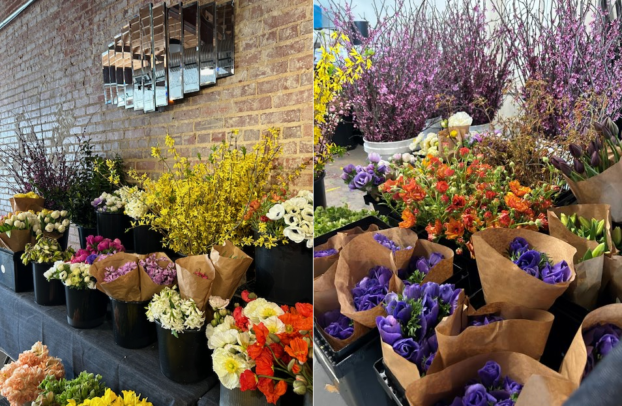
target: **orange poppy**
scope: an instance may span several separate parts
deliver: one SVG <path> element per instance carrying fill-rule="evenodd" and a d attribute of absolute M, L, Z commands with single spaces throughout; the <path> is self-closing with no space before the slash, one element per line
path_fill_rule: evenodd
<path fill-rule="evenodd" d="M 299 338 L 295 338 L 290 342 L 288 346 L 285 347 L 285 351 L 292 357 L 295 358 L 302 363 L 304 363 L 307 361 L 308 351 L 308 345 L 303 339 Z"/>
<path fill-rule="evenodd" d="M 300 314 L 305 317 L 313 317 L 313 305 L 308 303 L 296 303 L 295 307 L 299 314 Z"/>
<path fill-rule="evenodd" d="M 260 357 L 255 360 L 256 364 L 256 371 L 258 375 L 269 376 L 274 376 L 274 365 L 272 356 L 268 351 L 264 351 Z"/>
<path fill-rule="evenodd" d="M 464 226 L 461 221 L 451 218 L 448 223 L 444 223 L 445 230 L 445 234 L 446 238 L 450 240 L 459 238 L 463 236 L 464 232 Z"/>
<path fill-rule="evenodd" d="M 521 197 L 522 197 L 531 192 L 531 188 L 523 186 L 521 186 L 519 180 L 515 180 L 510 182 L 509 181 L 509 185 L 511 190 L 516 196 Z"/>
<path fill-rule="evenodd" d="M 416 218 L 415 214 L 411 211 L 407 209 L 405 209 L 402 213 L 402 217 L 403 221 L 399 223 L 399 227 L 402 228 L 409 228 L 413 227 L 416 223 Z"/>
<path fill-rule="evenodd" d="M 272 379 L 266 378 L 259 378 L 258 388 L 266 397 L 267 402 L 276 405 L 279 398 L 285 394 L 287 390 L 287 383 L 284 381 L 279 381 L 276 385 Z"/>
<path fill-rule="evenodd" d="M 262 346 L 266 344 L 266 340 L 268 335 L 269 335 L 269 331 L 266 326 L 262 323 L 259 324 L 254 326 L 253 329 L 254 332 L 257 340 L 257 343 L 261 345 Z"/>
<path fill-rule="evenodd" d="M 520 213 L 527 213 L 530 209 L 529 204 L 524 200 L 518 197 L 512 192 L 508 192 L 504 199 L 507 206 L 514 209 Z"/>

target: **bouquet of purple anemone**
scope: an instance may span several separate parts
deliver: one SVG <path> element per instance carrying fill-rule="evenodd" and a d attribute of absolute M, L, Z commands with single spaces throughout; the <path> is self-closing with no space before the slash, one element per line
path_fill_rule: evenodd
<path fill-rule="evenodd" d="M 608 323 L 609 324 L 597 325 L 592 327 L 583 332 L 583 339 L 585 343 L 587 352 L 587 360 L 582 379 L 584 379 L 593 369 L 598 362 L 610 352 L 619 341 L 622 334 L 622 329 L 612 324 Z"/>
<path fill-rule="evenodd" d="M 344 167 L 341 177 L 348 186 L 350 190 L 356 190 L 371 191 L 377 188 L 378 186 L 386 181 L 386 176 L 389 171 L 389 167 L 382 163 L 380 157 L 377 153 L 370 153 L 368 157 L 370 163 L 366 166 L 364 166 L 349 164 Z"/>
<path fill-rule="evenodd" d="M 152 254 L 144 259 L 139 261 L 140 266 L 142 267 L 152 280 L 155 283 L 159 285 L 172 285 L 176 277 L 177 272 L 175 264 L 167 258 L 165 257 L 158 258 L 156 254 Z"/>
<path fill-rule="evenodd" d="M 390 281 L 394 273 L 388 268 L 381 266 L 376 266 L 369 270 L 368 276 L 359 281 L 351 291 L 355 307 L 357 311 L 362 311 L 371 310 L 382 303 L 388 291 Z"/>
<path fill-rule="evenodd" d="M 373 237 L 375 241 L 394 252 L 395 253 L 396 251 L 412 249 L 411 245 L 406 247 L 401 247 L 398 245 L 393 241 L 386 236 L 382 234 L 378 233 L 375 233 Z"/>
<path fill-rule="evenodd" d="M 454 313 L 461 289 L 456 289 L 450 284 L 438 284 L 431 282 L 420 285 L 414 284 L 405 286 L 402 294 L 388 293 L 384 301 L 387 317 L 378 316 L 375 321 L 383 342 L 392 346 L 394 352 L 416 365 L 421 375 L 427 372 L 436 354 L 438 347 L 435 328 L 443 318 Z"/>
<path fill-rule="evenodd" d="M 334 255 L 338 253 L 338 250 L 337 250 L 333 248 L 329 248 L 331 249 L 321 250 L 314 251 L 314 258 L 326 257 Z"/>
<path fill-rule="evenodd" d="M 499 315 L 489 314 L 490 315 L 468 316 L 468 327 L 473 326 L 484 326 L 496 322 L 502 321 L 505 319 Z"/>
<path fill-rule="evenodd" d="M 117 268 L 115 268 L 112 266 L 105 268 L 104 282 L 111 282 L 128 273 L 138 268 L 136 262 L 128 262 L 123 265 Z"/>
<path fill-rule="evenodd" d="M 566 261 L 561 261 L 555 264 L 552 263 L 545 253 L 531 249 L 528 242 L 523 237 L 517 237 L 510 243 L 509 250 L 509 258 L 521 269 L 530 275 L 535 277 L 549 284 L 556 284 L 566 282 L 571 278 L 571 271 L 569 266 Z"/>
<path fill-rule="evenodd" d="M 466 385 L 463 395 L 455 397 L 452 403 L 446 401 L 437 403 L 436 406 L 510 406 L 514 405 L 519 395 L 522 390 L 523 386 L 513 380 L 508 376 L 502 377 L 500 365 L 493 361 L 488 361 L 482 369 L 478 370 L 479 380 L 474 380 Z"/>
<path fill-rule="evenodd" d="M 403 280 L 407 284 L 421 284 L 432 268 L 445 258 L 441 253 L 433 252 L 429 257 L 429 258 L 413 256 L 410 261 L 407 268 L 398 270 L 398 277 Z"/>
<path fill-rule="evenodd" d="M 352 320 L 340 313 L 339 308 L 322 314 L 318 318 L 318 323 L 326 333 L 335 338 L 343 341 L 353 335 L 354 327 Z"/>

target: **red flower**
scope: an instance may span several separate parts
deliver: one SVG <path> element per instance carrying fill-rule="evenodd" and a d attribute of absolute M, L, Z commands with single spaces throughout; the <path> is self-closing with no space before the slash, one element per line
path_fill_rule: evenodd
<path fill-rule="evenodd" d="M 414 213 L 410 210 L 409 209 L 405 209 L 402 213 L 402 217 L 403 221 L 399 223 L 399 227 L 402 228 L 409 228 L 413 227 L 416 223 L 416 217 Z"/>
<path fill-rule="evenodd" d="M 265 395 L 268 402 L 276 405 L 278 399 L 286 393 L 287 389 L 287 383 L 284 381 L 280 381 L 275 385 L 273 380 L 268 378 L 259 378 L 258 389 Z"/>
<path fill-rule="evenodd" d="M 456 208 L 462 208 L 466 205 L 466 201 L 465 197 L 458 195 L 454 195 L 452 201 L 452 205 Z"/>
<path fill-rule="evenodd" d="M 497 194 L 493 191 L 489 190 L 485 192 L 486 199 L 491 200 L 495 198 Z"/>
<path fill-rule="evenodd" d="M 442 195 L 441 197 L 441 201 L 445 204 L 447 204 L 449 201 L 450 200 L 448 196 L 446 195 Z"/>
<path fill-rule="evenodd" d="M 313 317 L 313 305 L 308 303 L 296 303 L 295 307 L 298 313 L 304 317 Z"/>
<path fill-rule="evenodd" d="M 248 318 L 244 316 L 243 312 L 243 308 L 241 306 L 237 306 L 239 307 L 236 307 L 233 313 L 233 317 L 235 321 L 236 327 L 245 332 L 248 331 L 250 323 Z"/>
<path fill-rule="evenodd" d="M 297 363 L 294 363 L 292 367 L 292 373 L 297 374 L 299 374 L 301 370 L 301 366 Z"/>
<path fill-rule="evenodd" d="M 254 343 L 247 348 L 247 352 L 250 358 L 254 360 L 258 359 L 262 354 L 264 351 L 264 346 L 257 343 Z"/>
<path fill-rule="evenodd" d="M 502 227 L 506 227 L 506 228 L 510 226 L 512 222 L 512 220 L 509 214 L 509 211 L 505 210 L 503 210 L 500 215 L 499 218 L 499 222 Z"/>
<path fill-rule="evenodd" d="M 258 383 L 258 379 L 255 373 L 250 370 L 245 370 L 240 376 L 240 387 L 241 391 L 252 390 L 256 390 Z"/>
<path fill-rule="evenodd" d="M 463 147 L 459 149 L 459 152 L 461 156 L 465 156 L 465 155 L 469 154 L 470 151 L 469 148 Z"/>
<path fill-rule="evenodd" d="M 439 181 L 436 185 L 435 187 L 437 191 L 441 193 L 445 193 L 449 188 L 449 186 L 447 182 L 445 181 Z"/>
<path fill-rule="evenodd" d="M 302 338 L 296 338 L 291 341 L 289 345 L 285 347 L 285 351 L 292 357 L 295 358 L 302 363 L 306 363 L 308 354 L 308 349 L 309 349 L 307 344 Z"/>
<path fill-rule="evenodd" d="M 274 364 L 272 355 L 269 350 L 264 349 L 260 357 L 255 360 L 256 364 L 256 369 L 257 375 L 268 376 L 274 376 Z"/>
<path fill-rule="evenodd" d="M 251 293 L 247 290 L 244 290 L 241 294 L 242 299 L 247 303 L 248 303 L 256 299 L 256 297 L 252 298 L 249 297 Z"/>
<path fill-rule="evenodd" d="M 259 324 L 254 326 L 253 329 L 256 337 L 257 343 L 263 346 L 266 344 L 266 341 L 269 334 L 269 331 L 266 326 L 262 323 Z"/>
<path fill-rule="evenodd" d="M 271 221 L 267 216 L 263 215 L 260 217 L 260 221 L 265 223 Z"/>

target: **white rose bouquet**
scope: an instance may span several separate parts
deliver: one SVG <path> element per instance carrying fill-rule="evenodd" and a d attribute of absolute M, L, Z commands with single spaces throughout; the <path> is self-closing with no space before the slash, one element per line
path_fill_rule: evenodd
<path fill-rule="evenodd" d="M 54 266 L 44 273 L 44 276 L 48 281 L 53 280 L 59 280 L 66 286 L 73 289 L 83 290 L 96 288 L 96 279 L 89 274 L 90 265 L 83 263 L 68 263 L 61 261 L 57 262 L 55 262 Z"/>
<path fill-rule="evenodd" d="M 172 334 L 178 338 L 178 333 L 182 333 L 187 330 L 200 330 L 205 322 L 205 315 L 203 311 L 199 310 L 193 299 L 183 299 L 174 286 L 173 288 L 165 287 L 159 294 L 155 294 L 148 305 L 146 314 L 149 321 L 153 322 L 158 321 L 164 329 L 172 330 Z"/>
<path fill-rule="evenodd" d="M 0 233 L 6 233 L 9 238 L 12 230 L 32 230 L 33 233 L 40 234 L 41 227 L 37 215 L 32 212 L 17 212 L 13 213 L 10 213 L 0 218 Z"/>
<path fill-rule="evenodd" d="M 301 191 L 294 197 L 284 201 L 280 199 L 274 202 L 266 199 L 261 203 L 257 204 L 255 209 L 251 212 L 251 223 L 258 236 L 255 241 L 255 245 L 270 248 L 276 246 L 278 242 L 286 243 L 291 242 L 298 243 L 302 243 L 306 241 L 306 246 L 310 249 L 313 245 L 313 218 L 314 214 L 313 205 L 313 194 L 309 191 Z"/>
<path fill-rule="evenodd" d="M 45 209 L 38 213 L 38 220 L 40 227 L 33 231 L 38 235 L 44 232 L 52 234 L 55 233 L 62 234 L 69 229 L 70 224 L 69 213 L 65 210 L 49 210 Z"/>
<path fill-rule="evenodd" d="M 460 127 L 471 126 L 473 121 L 472 117 L 467 113 L 465 112 L 458 112 L 449 117 L 448 122 L 448 126 L 449 128 L 456 127 Z"/>

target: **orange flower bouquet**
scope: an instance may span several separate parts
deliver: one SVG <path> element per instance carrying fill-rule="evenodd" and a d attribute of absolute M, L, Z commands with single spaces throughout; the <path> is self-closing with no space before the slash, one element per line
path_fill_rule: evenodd
<path fill-rule="evenodd" d="M 461 254 L 466 246 L 472 253 L 471 235 L 476 232 L 491 227 L 540 229 L 548 226 L 546 214 L 547 209 L 552 206 L 552 197 L 559 191 L 559 187 L 551 183 L 539 183 L 530 187 L 524 186 L 518 181 L 512 178 L 511 163 L 509 169 L 502 166 L 493 167 L 483 162 L 483 155 L 474 155 L 469 148 L 462 147 L 448 161 L 429 155 L 424 159 L 401 169 L 401 173 L 393 180 L 388 180 L 379 187 L 384 199 L 391 208 L 403 216 L 399 227 L 408 228 L 416 226 L 425 227 L 430 241 L 437 241 L 443 238 L 454 241 L 458 247 L 457 254 Z"/>
<path fill-rule="evenodd" d="M 48 348 L 40 342 L 36 342 L 30 350 L 25 351 L 19 355 L 18 360 L 3 367 L 0 371 L 0 394 L 8 400 L 11 405 L 21 405 L 26 403 L 35 401 L 40 392 L 39 385 L 47 376 L 53 376 L 57 379 L 64 378 L 65 374 L 64 368 L 60 359 L 49 356 Z"/>
<path fill-rule="evenodd" d="M 218 314 L 207 328 L 208 346 L 212 351 L 213 367 L 223 386 L 229 390 L 259 391 L 264 395 L 269 403 L 276 404 L 279 398 L 290 390 L 299 395 L 304 395 L 313 391 L 312 347 L 313 305 L 306 303 L 297 303 L 295 307 L 281 306 L 245 292 L 241 295 L 247 303 L 244 307 L 236 305 L 232 314 L 221 317 Z"/>

